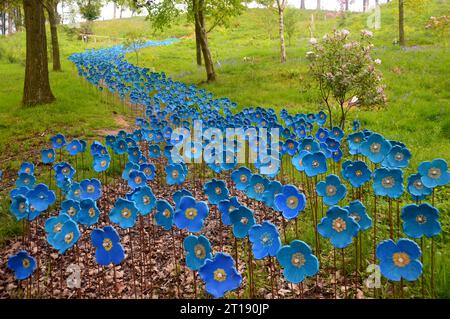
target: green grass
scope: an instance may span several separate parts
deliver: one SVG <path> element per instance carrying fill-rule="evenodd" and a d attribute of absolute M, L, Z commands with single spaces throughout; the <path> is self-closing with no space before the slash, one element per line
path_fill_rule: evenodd
<path fill-rule="evenodd" d="M 279 44 L 274 23 L 272 33 L 267 31 L 266 20 L 276 14 L 260 9 L 254 9 L 233 20 L 228 28 L 219 28 L 210 34 L 210 45 L 215 60 L 221 65 L 217 66 L 218 80 L 213 84 L 200 83 L 205 79 L 204 69 L 197 67 L 195 60 L 195 44 L 192 27 L 182 20 L 172 28 L 157 34 L 157 38 L 184 35 L 182 41 L 172 46 L 144 49 L 140 54 L 140 65 L 159 72 L 163 71 L 176 80 L 197 84 L 213 92 L 220 97 L 225 96 L 238 103 L 240 107 L 255 106 L 273 107 L 279 110 L 286 107 L 290 112 L 304 112 L 315 111 L 324 107 L 319 98 L 317 89 L 308 75 L 308 64 L 304 54 L 309 50 L 308 41 L 310 36 L 308 27 L 311 14 L 315 15 L 314 37 L 319 37 L 335 28 L 348 28 L 357 39 L 360 30 L 366 28 L 367 14 L 350 13 L 345 19 L 324 19 L 324 14 L 311 11 L 299 11 L 299 20 L 295 37 L 287 50 L 288 62 L 283 65 L 279 63 Z M 443 45 L 443 40 L 424 27 L 430 15 L 443 15 L 450 7 L 447 2 L 434 1 L 432 5 L 419 13 L 412 11 L 406 11 L 406 32 L 408 48 L 402 49 L 392 43 L 397 37 L 397 8 L 395 3 L 383 7 L 381 14 L 381 29 L 374 31 L 375 57 L 383 60 L 380 68 L 384 75 L 388 100 L 386 109 L 379 112 L 360 110 L 352 114 L 353 119 L 358 117 L 365 128 L 380 132 L 390 139 L 396 139 L 406 143 L 413 153 L 412 166 L 415 170 L 421 161 L 439 157 L 450 159 L 450 134 L 449 81 L 450 56 L 449 48 Z M 150 38 L 152 31 L 150 24 L 142 18 L 120 20 L 114 36 L 123 36 L 127 31 L 135 26 Z M 100 34 L 107 34 L 112 22 L 96 24 L 95 30 Z M 129 60 L 134 61 L 135 57 L 129 54 Z"/>

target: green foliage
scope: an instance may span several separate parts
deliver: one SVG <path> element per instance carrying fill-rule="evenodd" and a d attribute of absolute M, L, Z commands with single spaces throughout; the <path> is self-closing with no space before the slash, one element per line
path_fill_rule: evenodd
<path fill-rule="evenodd" d="M 136 59 L 136 65 L 139 66 L 139 51 L 144 43 L 145 43 L 145 40 L 141 33 L 134 32 L 130 32 L 125 35 L 126 39 L 124 43 L 124 47 L 130 50 L 135 53 Z"/>
<path fill-rule="evenodd" d="M 292 40 L 297 30 L 298 22 L 299 18 L 300 18 L 298 10 L 288 8 L 284 16 L 285 31 L 289 42 L 289 45 L 292 45 Z"/>
<path fill-rule="evenodd" d="M 101 14 L 101 10 L 103 5 L 103 1 L 99 0 L 77 0 L 77 5 L 78 3 L 80 13 L 85 20 L 89 21 L 93 21 L 99 18 Z"/>
<path fill-rule="evenodd" d="M 341 112 L 339 126 L 344 129 L 347 112 L 354 106 L 372 106 L 383 105 L 386 99 L 382 82 L 382 74 L 376 69 L 376 65 L 382 62 L 378 59 L 374 60 L 371 55 L 373 46 L 369 39 L 374 35 L 368 31 L 362 31 L 360 41 L 351 40 L 349 36 L 350 32 L 345 30 L 336 30 L 332 33 L 326 35 L 321 40 L 311 39 L 312 51 L 307 52 L 307 56 L 310 61 L 309 68 L 312 78 L 317 84 L 319 88 L 321 96 L 328 109 L 330 124 L 330 130 L 333 125 L 333 110 L 332 99 L 339 107 Z"/>

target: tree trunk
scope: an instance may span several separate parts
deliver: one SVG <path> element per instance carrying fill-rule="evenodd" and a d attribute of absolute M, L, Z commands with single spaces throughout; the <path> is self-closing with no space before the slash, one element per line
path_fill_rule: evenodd
<path fill-rule="evenodd" d="M 12 9 L 8 14 L 8 34 L 10 35 L 14 32 L 13 29 L 13 24 Z"/>
<path fill-rule="evenodd" d="M 345 3 L 345 11 L 348 11 L 349 9 L 349 0 L 346 0 Z"/>
<path fill-rule="evenodd" d="M 2 35 L 5 35 L 6 33 L 6 14 L 5 12 L 1 12 L 0 14 L 1 18 L 1 29 Z"/>
<path fill-rule="evenodd" d="M 26 37 L 26 61 L 24 87 L 24 91 L 22 103 L 25 105 L 32 105 L 49 103 L 55 100 L 50 87 L 48 71 L 47 48 L 47 44 L 45 28 L 45 20 L 43 0 L 23 0 L 23 4 L 25 17 Z"/>
<path fill-rule="evenodd" d="M 404 25 L 404 0 L 399 0 L 399 43 L 401 46 L 405 46 L 405 42 Z"/>
<path fill-rule="evenodd" d="M 305 0 L 301 0 L 300 9 L 305 9 L 306 8 L 305 5 Z"/>
<path fill-rule="evenodd" d="M 321 0 L 317 0 L 317 10 L 321 10 Z"/>
<path fill-rule="evenodd" d="M 122 19 L 123 8 L 121 5 L 120 10 L 119 19 Z"/>
<path fill-rule="evenodd" d="M 368 0 L 363 0 L 363 12 L 366 12 L 368 8 Z"/>
<path fill-rule="evenodd" d="M 117 9 L 116 2 L 113 1 L 113 18 L 115 21 L 116 17 L 116 13 Z"/>
<path fill-rule="evenodd" d="M 198 17 L 196 14 L 194 18 L 195 20 L 195 27 L 196 45 L 196 53 L 197 65 L 200 66 L 202 65 L 202 53 L 200 39 L 200 29 L 198 23 L 197 24 Z"/>
<path fill-rule="evenodd" d="M 213 62 L 211 53 L 208 45 L 208 41 L 207 34 L 205 26 L 205 21 L 203 11 L 203 7 L 204 0 L 199 0 L 197 9 L 195 13 L 197 16 L 196 22 L 199 28 L 199 36 L 200 44 L 202 52 L 204 59 L 205 67 L 207 75 L 207 81 L 208 83 L 216 81 L 216 75 Z"/>
<path fill-rule="evenodd" d="M 53 71 L 61 71 L 60 52 L 59 47 L 58 32 L 57 27 L 58 23 L 57 12 L 57 1 L 51 0 L 47 0 L 46 7 L 48 15 L 51 32 L 52 55 L 53 61 Z"/>
<path fill-rule="evenodd" d="M 285 0 L 277 0 L 279 19 L 279 30 L 280 44 L 281 58 L 280 56 L 281 63 L 285 63 L 286 61 L 286 50 L 285 45 L 284 24 L 284 18 Z"/>
<path fill-rule="evenodd" d="M 16 32 L 21 31 L 22 25 L 23 25 L 21 12 L 21 8 L 20 7 L 16 7 L 14 11 L 15 12 L 14 19 L 14 23 L 16 31 Z"/>

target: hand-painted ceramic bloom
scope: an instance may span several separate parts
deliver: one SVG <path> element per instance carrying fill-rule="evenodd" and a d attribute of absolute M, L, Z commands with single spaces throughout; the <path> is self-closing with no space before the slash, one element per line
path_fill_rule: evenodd
<path fill-rule="evenodd" d="M 349 211 L 341 208 L 337 206 L 332 206 L 327 212 L 325 217 L 321 221 L 317 227 L 318 232 L 324 237 L 330 239 L 333 246 L 337 248 L 344 248 L 352 243 L 352 238 L 357 235 L 359 230 L 359 226 L 357 222 L 349 215 Z"/>
<path fill-rule="evenodd" d="M 70 143 L 66 145 L 66 149 L 69 154 L 69 155 L 74 156 L 81 152 L 82 148 L 82 146 L 79 140 L 75 139 L 70 142 Z"/>
<path fill-rule="evenodd" d="M 248 168 L 244 167 L 240 167 L 239 169 L 232 172 L 231 177 L 232 180 L 235 184 L 236 189 L 242 191 L 246 190 L 247 186 L 251 183 L 250 182 L 252 175 L 251 171 Z"/>
<path fill-rule="evenodd" d="M 230 215 L 232 211 L 233 211 L 241 206 L 242 206 L 239 202 L 237 198 L 238 197 L 231 197 L 231 198 L 224 200 L 223 200 L 218 203 L 218 207 L 220 214 L 221 212 L 222 223 L 225 225 L 231 225 Z"/>
<path fill-rule="evenodd" d="M 23 187 L 32 188 L 36 180 L 36 179 L 33 175 L 25 173 L 21 173 L 16 181 L 16 186 L 19 188 Z"/>
<path fill-rule="evenodd" d="M 149 146 L 149 157 L 152 158 L 159 158 L 161 155 L 161 150 L 159 145 L 155 144 Z"/>
<path fill-rule="evenodd" d="M 372 175 L 365 162 L 361 161 L 354 161 L 356 162 L 351 162 L 346 165 L 343 171 L 343 176 L 350 182 L 352 186 L 356 188 L 360 187 L 370 180 Z"/>
<path fill-rule="evenodd" d="M 319 112 L 316 116 L 316 121 L 319 126 L 321 126 L 325 124 L 327 117 L 326 113 L 323 111 L 319 111 Z"/>
<path fill-rule="evenodd" d="M 107 154 L 103 155 L 95 155 L 93 158 L 93 167 L 94 171 L 98 172 L 102 172 L 106 171 L 109 168 L 111 160 L 110 156 Z"/>
<path fill-rule="evenodd" d="M 135 204 L 138 209 L 140 214 L 144 216 L 149 214 L 155 206 L 156 204 L 156 198 L 153 193 L 150 187 L 146 186 L 139 188 L 132 196 L 132 200 L 136 203 Z"/>
<path fill-rule="evenodd" d="M 390 198 L 398 198 L 402 195 L 404 191 L 403 182 L 403 174 L 402 170 L 398 169 L 379 168 L 374 171 L 373 178 L 373 187 L 374 191 L 377 196 L 387 196 Z"/>
<path fill-rule="evenodd" d="M 193 235 L 190 235 L 184 239 L 183 244 L 184 249 L 186 253 L 186 264 L 191 270 L 195 271 L 200 269 L 205 263 L 206 259 L 212 259 L 211 246 L 209 240 L 204 236 L 202 235 L 198 237 Z"/>
<path fill-rule="evenodd" d="M 383 276 L 392 281 L 400 281 L 402 278 L 408 281 L 414 281 L 422 274 L 422 265 L 419 259 L 422 253 L 419 246 L 413 241 L 409 239 L 402 238 L 396 243 L 392 240 L 387 240 L 383 241 L 377 246 L 376 253 L 377 258 L 380 260 L 380 269 Z"/>
<path fill-rule="evenodd" d="M 173 199 L 175 203 L 175 206 L 178 207 L 180 202 L 181 198 L 185 196 L 189 196 L 193 197 L 192 193 L 186 189 L 182 189 L 177 191 L 173 194 Z"/>
<path fill-rule="evenodd" d="M 91 199 L 85 199 L 80 202 L 80 210 L 77 217 L 77 221 L 81 224 L 88 226 L 91 226 L 97 223 L 99 219 L 100 213 L 99 209 L 97 207 L 96 202 Z"/>
<path fill-rule="evenodd" d="M 150 181 L 154 179 L 156 174 L 155 175 L 156 169 L 155 165 L 148 163 L 146 163 L 141 165 L 139 170 L 144 173 L 147 180 L 148 181 Z"/>
<path fill-rule="evenodd" d="M 399 145 L 394 145 L 383 161 L 381 165 L 391 168 L 404 168 L 408 166 L 411 155 L 410 151 L 405 147 L 403 147 Z"/>
<path fill-rule="evenodd" d="M 307 277 L 315 276 L 319 270 L 319 263 L 317 257 L 312 254 L 312 250 L 305 242 L 298 240 L 293 240 L 290 245 L 283 246 L 277 253 L 277 258 L 280 264 L 284 269 L 283 274 L 287 281 L 295 284 L 300 283 Z"/>
<path fill-rule="evenodd" d="M 125 166 L 124 171 L 122 173 L 122 179 L 127 180 L 129 179 L 129 175 L 131 171 L 135 170 L 139 171 L 140 170 L 140 166 L 137 164 L 130 162 L 128 162 Z"/>
<path fill-rule="evenodd" d="M 209 212 L 208 206 L 205 202 L 201 201 L 196 201 L 194 197 L 186 196 L 181 199 L 179 205 L 174 215 L 174 222 L 176 226 L 180 229 L 186 229 L 191 232 L 199 232 L 203 226 L 204 220 L 207 216 Z"/>
<path fill-rule="evenodd" d="M 360 144 L 359 151 L 365 156 L 373 163 L 378 163 L 382 162 L 385 157 L 390 151 L 392 146 L 390 142 L 388 141 L 382 136 L 376 133 L 373 133 L 364 141 Z"/>
<path fill-rule="evenodd" d="M 327 169 L 326 157 L 324 153 L 319 151 L 320 152 L 311 153 L 304 156 L 302 161 L 305 172 L 308 177 L 316 176 L 316 175 L 324 173 L 328 170 Z"/>
<path fill-rule="evenodd" d="M 68 178 L 72 179 L 76 171 L 71 165 L 65 162 L 60 162 L 62 163 L 55 164 L 53 168 L 56 174 L 55 178 L 56 178 L 57 181 L 60 181 L 67 177 Z"/>
<path fill-rule="evenodd" d="M 114 207 L 111 211 L 109 215 L 110 220 L 115 223 L 118 224 L 121 228 L 125 229 L 133 227 L 136 223 L 137 215 L 138 210 L 133 202 L 122 198 L 119 198 L 116 202 Z"/>
<path fill-rule="evenodd" d="M 78 220 L 78 213 L 80 210 L 80 203 L 77 201 L 70 199 L 66 200 L 61 203 L 61 209 L 60 214 L 66 214 L 73 220 L 77 222 Z"/>
<path fill-rule="evenodd" d="M 31 163 L 23 162 L 20 167 L 18 173 L 19 175 L 23 173 L 25 173 L 30 175 L 34 175 L 34 173 L 35 167 L 33 163 Z"/>
<path fill-rule="evenodd" d="M 275 196 L 280 193 L 281 193 L 283 187 L 281 183 L 277 181 L 271 181 L 267 187 L 264 193 L 263 192 L 262 200 L 267 207 L 270 207 L 276 209 L 274 201 L 275 201 Z"/>
<path fill-rule="evenodd" d="M 263 195 L 269 185 L 270 181 L 266 178 L 261 177 L 263 176 L 257 175 L 252 175 L 248 186 L 246 189 L 246 195 L 250 198 L 260 201 L 262 201 Z"/>
<path fill-rule="evenodd" d="M 312 138 L 307 137 L 302 140 L 298 147 L 299 151 L 307 151 L 312 153 L 317 152 L 320 150 L 320 146 L 319 143 Z"/>
<path fill-rule="evenodd" d="M 418 205 L 413 204 L 407 205 L 402 209 L 401 217 L 403 221 L 403 229 L 405 234 L 410 237 L 415 238 L 421 238 L 423 235 L 429 238 L 438 235 L 441 231 L 441 226 L 439 220 L 439 210 L 427 203 L 422 204 Z"/>
<path fill-rule="evenodd" d="M 33 273 L 37 267 L 36 259 L 29 255 L 27 251 L 23 250 L 14 255 L 10 257 L 9 255 L 7 264 L 8 268 L 14 272 L 17 280 L 23 280 L 29 278 Z"/>
<path fill-rule="evenodd" d="M 12 198 L 12 201 L 10 206 L 10 210 L 14 215 L 18 221 L 28 217 L 30 213 L 28 200 L 27 200 L 26 196 L 20 194 Z"/>
<path fill-rule="evenodd" d="M 55 236 L 60 232 L 61 232 L 63 226 L 66 222 L 71 220 L 70 216 L 66 214 L 61 212 L 58 216 L 48 218 L 45 222 L 45 231 L 47 235 L 47 240 L 49 244 L 55 247 Z"/>
<path fill-rule="evenodd" d="M 92 178 L 94 179 L 87 179 L 80 182 L 80 199 L 84 200 L 85 199 L 92 199 L 93 201 L 97 201 L 102 195 L 102 187 L 101 183 L 98 179 Z"/>
<path fill-rule="evenodd" d="M 143 172 L 135 170 L 134 170 L 130 172 L 128 180 L 128 185 L 129 185 L 131 189 L 136 189 L 145 186 L 147 181 L 145 174 Z"/>
<path fill-rule="evenodd" d="M 338 176 L 331 174 L 326 177 L 325 181 L 321 181 L 317 183 L 316 187 L 316 191 L 319 196 L 323 197 L 323 201 L 325 204 L 330 206 L 335 205 L 346 196 L 347 192 L 347 188 L 341 182 Z"/>
<path fill-rule="evenodd" d="M 275 207 L 278 211 L 282 212 L 283 217 L 289 220 L 296 218 L 299 214 L 301 212 L 305 209 L 306 203 L 306 198 L 304 194 L 299 192 L 299 191 L 295 186 L 291 185 L 284 185 L 280 193 L 276 195 L 274 201 Z"/>
<path fill-rule="evenodd" d="M 344 208 L 349 212 L 349 216 L 353 218 L 358 224 L 360 227 L 361 232 L 370 228 L 372 224 L 372 220 L 368 215 L 366 211 L 366 207 L 358 200 L 354 200 L 356 201 L 353 201 L 347 206 Z"/>
<path fill-rule="evenodd" d="M 418 172 L 422 175 L 421 179 L 423 183 L 423 185 L 429 188 L 433 188 L 437 186 L 442 186 L 448 184 L 450 181 L 450 174 L 448 171 L 448 166 L 446 161 L 442 159 L 436 159 L 431 162 L 423 162 L 419 165 Z"/>
<path fill-rule="evenodd" d="M 207 259 L 204 265 L 200 268 L 199 272 L 201 279 L 206 283 L 206 291 L 211 294 L 216 298 L 222 298 L 226 292 L 236 289 L 241 285 L 242 277 L 237 271 L 235 267 L 233 258 L 227 254 L 223 253 L 216 253 L 212 259 Z"/>
<path fill-rule="evenodd" d="M 142 152 L 140 151 L 139 147 L 135 146 L 133 147 L 129 147 L 128 150 L 128 159 L 129 161 L 134 163 L 138 163 L 141 156 L 142 156 Z"/>
<path fill-rule="evenodd" d="M 72 184 L 68 193 L 67 194 L 66 198 L 69 199 L 77 201 L 81 201 L 81 188 L 79 183 L 72 183 Z"/>
<path fill-rule="evenodd" d="M 276 256 L 277 253 L 281 246 L 281 242 L 279 234 L 277 229 L 275 225 L 268 221 L 264 221 L 261 225 L 254 225 L 249 231 L 249 238 L 252 243 L 252 250 L 254 255 L 256 259 L 262 259 L 268 256 Z"/>
<path fill-rule="evenodd" d="M 61 230 L 54 235 L 53 240 L 52 246 L 59 251 L 60 254 L 64 254 L 66 250 L 72 247 L 77 242 L 80 237 L 80 232 L 78 226 L 74 221 L 70 219 L 66 221 L 61 225 Z"/>
<path fill-rule="evenodd" d="M 43 164 L 49 164 L 54 162 L 55 158 L 55 153 L 54 149 L 50 148 L 51 149 L 43 149 L 41 152 L 41 159 Z"/>
<path fill-rule="evenodd" d="M 125 256 L 123 247 L 120 242 L 120 237 L 116 230 L 111 226 L 107 226 L 102 229 L 96 229 L 92 231 L 91 236 L 91 240 L 93 245 L 96 249 L 96 262 L 100 265 L 104 266 L 108 266 L 109 264 L 118 265 L 124 260 Z"/>
<path fill-rule="evenodd" d="M 169 185 L 181 184 L 185 181 L 186 175 L 182 165 L 180 164 L 172 164 L 167 166 L 165 170 L 166 170 L 167 175 L 166 176 L 166 183 Z"/>
<path fill-rule="evenodd" d="M 407 189 L 410 194 L 415 197 L 420 197 L 425 196 L 425 197 L 431 194 L 432 193 L 432 189 L 425 186 L 424 185 L 421 179 L 422 175 L 420 174 L 413 174 L 408 177 L 408 184 Z"/>
<path fill-rule="evenodd" d="M 208 200 L 210 204 L 217 205 L 220 201 L 225 200 L 228 198 L 229 192 L 224 181 L 220 180 L 212 179 L 211 181 L 207 182 L 204 186 L 204 191 L 207 196 L 208 196 Z"/>
<path fill-rule="evenodd" d="M 29 205 L 35 209 L 40 212 L 47 210 L 47 208 L 55 203 L 56 199 L 55 193 L 51 190 L 49 190 L 48 186 L 44 184 L 38 184 L 32 190 L 27 193 L 27 197 Z"/>
<path fill-rule="evenodd" d="M 287 139 L 285 143 L 283 144 L 282 151 L 283 154 L 288 154 L 289 156 L 293 156 L 296 154 L 298 146 L 298 142 L 292 139 Z"/>
<path fill-rule="evenodd" d="M 365 136 L 363 132 L 358 132 L 356 133 L 355 133 L 348 135 L 347 141 L 348 141 L 349 152 L 351 155 L 355 155 L 360 153 L 360 151 L 359 149 L 362 142 L 365 141 Z"/>
<path fill-rule="evenodd" d="M 307 154 L 311 154 L 307 151 L 300 151 L 300 152 L 293 157 L 292 157 L 291 161 L 295 168 L 299 171 L 304 171 L 303 160 L 303 159 Z"/>
<path fill-rule="evenodd" d="M 165 200 L 157 200 L 156 204 L 156 208 L 157 212 L 155 216 L 155 220 L 157 225 L 162 227 L 167 231 L 171 229 L 173 224 L 173 207 Z"/>
<path fill-rule="evenodd" d="M 50 138 L 53 148 L 55 149 L 59 149 L 63 147 L 66 143 L 64 135 L 60 134 L 58 134 Z"/>
<path fill-rule="evenodd" d="M 315 135 L 316 139 L 320 142 L 325 142 L 329 135 L 329 131 L 325 128 L 319 128 L 316 133 Z"/>
<path fill-rule="evenodd" d="M 235 237 L 240 238 L 245 238 L 247 235 L 250 229 L 256 222 L 253 214 L 251 210 L 244 206 L 240 206 L 240 207 L 230 213 L 230 220 L 233 226 L 233 233 Z"/>
<path fill-rule="evenodd" d="M 336 140 L 339 141 L 343 138 L 344 134 L 344 132 L 341 128 L 337 127 L 333 127 L 331 132 L 330 133 L 330 137 L 331 137 Z"/>

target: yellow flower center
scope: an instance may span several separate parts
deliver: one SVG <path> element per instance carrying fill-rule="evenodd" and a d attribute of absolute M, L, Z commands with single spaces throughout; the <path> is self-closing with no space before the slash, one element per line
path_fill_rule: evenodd
<path fill-rule="evenodd" d="M 404 155 L 402 153 L 398 152 L 397 154 L 396 152 L 395 159 L 398 161 L 402 161 L 404 159 Z"/>
<path fill-rule="evenodd" d="M 188 208 L 187 210 L 186 208 L 185 214 L 186 218 L 190 219 L 191 220 L 195 219 L 195 218 L 197 215 L 198 214 L 197 209 L 193 208 Z"/>
<path fill-rule="evenodd" d="M 25 170 L 26 173 L 30 173 L 30 169 L 28 166 Z"/>
<path fill-rule="evenodd" d="M 74 233 L 72 232 L 68 233 L 67 233 L 64 238 L 64 240 L 67 244 L 71 243 L 74 238 Z"/>
<path fill-rule="evenodd" d="M 243 173 L 240 177 L 240 181 L 244 183 L 247 182 L 247 176 L 244 174 Z"/>
<path fill-rule="evenodd" d="M 260 193 L 259 194 L 264 192 L 264 185 L 260 183 L 256 183 L 258 184 L 255 184 L 254 189 L 256 193 Z"/>
<path fill-rule="evenodd" d="M 131 217 L 132 213 L 131 215 L 131 211 L 127 208 L 124 208 L 121 213 L 122 216 L 127 219 Z"/>
<path fill-rule="evenodd" d="M 395 180 L 390 176 L 383 178 L 382 181 L 382 186 L 385 188 L 392 188 L 395 184 Z"/>
<path fill-rule="evenodd" d="M 346 223 L 343 219 L 339 217 L 339 218 L 334 219 L 332 223 L 332 227 L 335 231 L 339 233 L 346 230 Z"/>
<path fill-rule="evenodd" d="M 53 154 L 52 153 L 48 153 L 48 157 L 50 160 L 53 156 Z"/>
<path fill-rule="evenodd" d="M 107 165 L 107 161 L 106 160 L 102 160 L 101 163 L 101 167 L 106 167 Z"/>
<path fill-rule="evenodd" d="M 357 170 L 355 173 L 356 176 L 359 177 L 363 175 L 363 174 L 361 170 Z"/>
<path fill-rule="evenodd" d="M 287 205 L 290 209 L 294 209 L 297 208 L 298 204 L 298 198 L 295 196 L 292 196 L 288 197 L 287 201 Z"/>
<path fill-rule="evenodd" d="M 95 210 L 94 208 L 90 208 L 88 211 L 88 213 L 89 217 L 94 218 L 95 216 Z"/>
<path fill-rule="evenodd" d="M 103 248 L 108 252 L 112 249 L 113 245 L 112 241 L 108 238 L 105 238 L 102 244 Z"/>
<path fill-rule="evenodd" d="M 174 178 L 178 178 L 179 174 L 180 173 L 176 170 L 175 169 L 172 173 L 172 177 Z"/>
<path fill-rule="evenodd" d="M 95 189 L 96 188 L 92 185 L 88 185 L 87 190 L 88 193 L 94 193 Z"/>
<path fill-rule="evenodd" d="M 373 143 L 372 145 L 371 143 L 370 149 L 372 153 L 379 153 L 381 148 L 381 144 L 377 143 Z"/>
<path fill-rule="evenodd" d="M 416 222 L 420 224 L 424 224 L 428 221 L 427 220 L 426 216 L 422 215 L 418 215 L 417 217 L 416 215 Z"/>
<path fill-rule="evenodd" d="M 29 268 L 31 264 L 29 259 L 28 258 L 24 258 L 22 261 L 22 266 L 25 268 Z"/>
<path fill-rule="evenodd" d="M 136 184 L 141 184 L 142 182 L 142 178 L 140 176 L 136 176 L 134 180 Z"/>
<path fill-rule="evenodd" d="M 220 187 L 216 187 L 215 189 L 215 193 L 218 195 L 220 195 L 222 193 L 222 189 Z"/>
<path fill-rule="evenodd" d="M 59 233 L 60 232 L 62 228 L 62 224 L 61 223 L 57 223 L 53 228 L 53 230 L 55 233 Z"/>
<path fill-rule="evenodd" d="M 226 280 L 227 276 L 225 270 L 221 268 L 219 268 L 214 271 L 214 279 L 219 282 L 222 282 Z"/>
<path fill-rule="evenodd" d="M 194 250 L 196 257 L 200 259 L 204 259 L 206 256 L 206 251 L 204 246 L 200 244 L 197 244 L 194 248 Z"/>
<path fill-rule="evenodd" d="M 435 167 L 431 168 L 430 169 L 428 173 L 428 176 L 431 178 L 436 179 L 440 177 L 441 175 L 441 170 L 438 168 L 433 168 Z"/>
<path fill-rule="evenodd" d="M 333 185 L 329 185 L 328 187 L 327 185 L 326 192 L 327 196 L 331 196 L 329 197 L 336 195 L 337 191 L 336 187 Z"/>
<path fill-rule="evenodd" d="M 409 255 L 403 252 L 393 253 L 393 260 L 394 264 L 398 267 L 403 267 L 407 266 L 410 262 L 410 258 Z"/>
<path fill-rule="evenodd" d="M 169 218 L 171 215 L 170 211 L 167 209 L 166 208 L 163 212 L 163 216 L 166 218 Z"/>
<path fill-rule="evenodd" d="M 146 195 L 143 197 L 143 201 L 144 205 L 146 205 L 150 204 L 150 197 Z"/>
<path fill-rule="evenodd" d="M 420 179 L 418 179 L 414 182 L 414 186 L 418 189 L 422 189 L 423 188 L 423 184 Z"/>
<path fill-rule="evenodd" d="M 291 261 L 292 265 L 293 265 L 298 268 L 302 267 L 305 263 L 305 258 L 303 254 L 299 252 L 292 254 Z"/>
<path fill-rule="evenodd" d="M 248 223 L 248 218 L 246 217 L 242 217 L 240 221 L 242 223 L 240 224 L 247 225 Z"/>
<path fill-rule="evenodd" d="M 320 164 L 319 163 L 317 160 L 314 160 L 312 163 L 312 167 L 314 168 L 318 168 Z"/>

